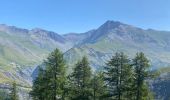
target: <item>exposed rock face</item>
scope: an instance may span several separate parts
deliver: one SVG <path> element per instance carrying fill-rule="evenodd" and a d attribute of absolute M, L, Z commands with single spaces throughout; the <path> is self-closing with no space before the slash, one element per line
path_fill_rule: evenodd
<path fill-rule="evenodd" d="M 64 57 L 68 64 L 70 70 L 73 64 L 83 56 L 86 55 L 89 59 L 91 65 L 94 70 L 98 69 L 98 70 L 102 69 L 106 62 L 112 55 L 114 53 L 118 51 L 122 51 L 129 55 L 130 59 L 134 56 L 136 52 L 144 52 L 150 60 L 154 70 L 159 67 L 166 66 L 170 65 L 170 36 L 170 32 L 166 31 L 159 31 L 151 29 L 146 30 L 133 26 L 114 21 L 108 21 L 96 29 L 94 29 L 84 33 L 71 33 L 63 35 L 57 34 L 57 33 L 37 28 L 30 30 L 18 28 L 14 26 L 9 26 L 2 24 L 0 26 L 0 83 L 10 82 L 15 79 L 21 84 L 26 83 L 30 86 L 32 78 L 37 74 L 37 70 L 36 66 L 42 63 L 43 61 L 48 55 L 51 51 L 57 48 L 64 52 Z"/>

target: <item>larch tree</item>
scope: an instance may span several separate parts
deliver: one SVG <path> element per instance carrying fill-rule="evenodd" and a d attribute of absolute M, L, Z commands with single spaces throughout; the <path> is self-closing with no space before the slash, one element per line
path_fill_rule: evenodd
<path fill-rule="evenodd" d="M 106 94 L 106 88 L 104 80 L 104 76 L 102 72 L 97 72 L 95 73 L 94 74 L 91 82 L 93 93 L 92 91 L 93 95 L 93 100 L 102 100 L 106 97 L 104 97 Z"/>
<path fill-rule="evenodd" d="M 17 90 L 17 86 L 16 82 L 13 82 L 10 95 L 10 99 L 13 100 L 19 100 L 18 96 L 17 92 L 18 94 Z"/>
<path fill-rule="evenodd" d="M 77 64 L 76 64 L 74 69 L 73 70 L 73 71 L 69 77 L 70 82 L 71 86 L 71 95 L 70 99 L 73 100 L 91 100 L 92 95 L 91 82 L 91 74 L 92 76 L 91 67 L 89 65 L 88 59 L 85 57 L 83 57 L 81 61 L 77 62 Z"/>
<path fill-rule="evenodd" d="M 49 80 L 48 79 L 47 75 L 46 70 L 42 69 L 44 68 L 39 67 L 39 70 L 38 75 L 34 81 L 33 82 L 32 91 L 30 92 L 30 96 L 31 95 L 33 100 L 48 100 L 48 84 L 47 84 Z"/>
<path fill-rule="evenodd" d="M 64 88 L 66 80 L 66 69 L 65 62 L 63 56 L 63 54 L 57 49 L 55 49 L 49 56 L 45 62 L 47 76 L 49 80 L 48 83 L 49 89 L 48 91 L 50 96 L 49 96 L 50 98 L 48 99 L 53 100 L 64 100 Z"/>
<path fill-rule="evenodd" d="M 135 100 L 153 100 L 150 98 L 154 98 L 153 97 L 148 87 L 148 85 L 146 81 L 146 80 L 152 76 L 151 74 L 152 74 L 149 69 L 150 68 L 149 61 L 145 56 L 144 53 L 140 52 L 141 53 L 137 53 L 135 58 L 133 59 L 133 63 L 135 75 L 134 78 L 135 76 L 134 86 L 135 96 Z"/>
<path fill-rule="evenodd" d="M 44 68 L 40 68 L 39 73 L 37 77 L 34 81 L 33 84 L 33 88 L 30 94 L 31 94 L 34 100 L 65 100 L 65 93 L 66 75 L 66 71 L 65 62 L 63 58 L 63 54 L 57 49 L 55 49 L 44 62 Z"/>
<path fill-rule="evenodd" d="M 127 94 L 130 95 L 131 93 L 130 87 L 132 86 L 133 76 L 133 69 L 131 65 L 130 66 L 130 61 L 126 55 L 123 54 L 125 53 L 120 52 L 122 53 L 115 53 L 115 54 L 111 59 L 111 60 L 107 62 L 107 67 L 106 65 L 104 73 L 105 81 L 106 83 L 108 88 L 109 94 L 110 99 L 122 100 L 127 99 L 127 100 L 130 98 L 127 98 Z"/>

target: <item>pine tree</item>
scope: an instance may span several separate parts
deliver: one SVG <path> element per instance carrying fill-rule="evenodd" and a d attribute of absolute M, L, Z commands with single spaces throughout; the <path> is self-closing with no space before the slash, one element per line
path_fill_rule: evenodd
<path fill-rule="evenodd" d="M 57 49 L 51 53 L 47 60 L 46 62 L 45 60 L 46 70 L 47 76 L 49 80 L 47 84 L 48 84 L 49 88 L 48 86 L 48 90 L 49 98 L 47 99 L 54 100 L 60 100 L 58 99 L 64 100 L 64 88 L 66 80 L 66 75 L 65 62 L 63 58 L 63 54 Z"/>
<path fill-rule="evenodd" d="M 82 57 L 84 58 L 76 64 L 74 70 L 73 68 L 73 73 L 69 76 L 71 88 L 71 95 L 70 99 L 73 100 L 90 100 L 92 93 L 91 94 L 92 90 L 90 86 L 91 80 L 91 74 L 92 76 L 90 65 L 89 67 L 89 63 L 86 57 Z"/>
<path fill-rule="evenodd" d="M 18 100 L 17 87 L 16 82 L 13 82 L 10 95 L 10 99 L 13 100 Z"/>
<path fill-rule="evenodd" d="M 10 100 L 10 97 L 8 91 L 5 89 L 0 89 L 0 100 Z"/>
<path fill-rule="evenodd" d="M 33 88 L 31 92 L 30 93 L 34 100 L 64 100 L 65 98 L 65 91 L 66 77 L 65 73 L 66 74 L 65 62 L 63 58 L 63 54 L 57 49 L 50 54 L 46 61 L 44 61 L 45 68 L 44 69 L 40 68 L 39 71 L 38 77 L 34 80 L 33 84 Z"/>
<path fill-rule="evenodd" d="M 104 98 L 105 93 L 106 95 L 106 89 L 104 81 L 104 77 L 102 72 L 98 72 L 94 74 L 93 78 L 91 83 L 93 91 L 93 100 L 103 100 Z"/>
<path fill-rule="evenodd" d="M 151 94 L 147 85 L 146 80 L 148 78 L 153 75 L 151 75 L 149 69 L 150 65 L 149 64 L 149 60 L 145 57 L 144 53 L 140 52 L 142 53 L 137 53 L 135 59 L 134 57 L 133 62 L 135 73 L 135 81 L 134 86 L 135 96 L 135 100 L 151 100 L 152 95 Z M 148 99 L 149 98 L 151 99 Z"/>
<path fill-rule="evenodd" d="M 47 96 L 48 92 L 48 87 L 47 82 L 48 84 L 48 79 L 46 74 L 47 74 L 45 70 L 40 67 L 39 66 L 39 71 L 38 75 L 34 81 L 33 82 L 32 92 L 31 90 L 30 94 L 33 98 L 33 100 L 48 100 L 48 94 Z"/>
<path fill-rule="evenodd" d="M 132 85 L 133 77 L 133 70 L 131 66 L 130 65 L 130 61 L 124 53 L 115 53 L 115 54 L 110 61 L 109 60 L 106 67 L 105 68 L 105 72 L 104 70 L 105 76 L 104 74 L 106 84 L 107 84 L 108 89 L 110 98 L 113 99 L 120 100 L 124 100 L 124 99 L 128 100 L 127 94 L 129 95 L 131 94 L 131 90 L 130 89 Z"/>

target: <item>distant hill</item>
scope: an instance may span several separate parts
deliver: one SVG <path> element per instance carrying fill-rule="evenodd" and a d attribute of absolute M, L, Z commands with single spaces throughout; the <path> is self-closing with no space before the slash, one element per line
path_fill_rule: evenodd
<path fill-rule="evenodd" d="M 162 66 L 166 66 L 170 65 L 170 31 L 161 31 L 150 29 L 145 30 L 134 26 L 115 21 L 108 21 L 96 29 L 94 29 L 84 33 L 70 33 L 63 35 L 53 32 L 37 28 L 31 30 L 18 28 L 14 26 L 9 26 L 2 24 L 0 26 L 0 83 L 8 82 L 14 79 L 22 83 L 26 83 L 31 84 L 31 76 L 36 73 L 36 66 L 40 64 L 48 55 L 51 51 L 57 48 L 64 52 L 64 57 L 67 63 L 70 70 L 75 62 L 80 59 L 84 55 L 88 57 L 91 65 L 94 70 L 98 70 L 102 69 L 106 62 L 114 53 L 118 51 L 122 51 L 126 53 L 131 59 L 136 53 L 141 51 L 145 53 L 150 60 L 152 68 L 154 69 L 158 68 Z"/>
<path fill-rule="evenodd" d="M 170 32 L 166 31 L 159 31 L 151 29 L 146 30 L 133 26 L 121 23 L 122 22 L 108 21 L 96 29 L 86 33 L 82 33 L 81 35 L 77 34 L 77 35 L 80 39 L 80 36 L 85 37 L 81 42 L 69 50 L 65 53 L 65 58 L 70 65 L 72 64 L 83 56 L 86 55 L 90 60 L 91 64 L 95 70 L 96 69 L 100 68 L 99 69 L 103 66 L 104 66 L 106 61 L 111 57 L 113 53 L 122 51 L 129 55 L 130 57 L 134 56 L 136 52 L 144 52 L 150 60 L 153 69 L 157 68 L 161 66 L 166 66 L 170 64 L 170 40 L 169 35 L 170 37 Z M 76 34 L 74 34 L 74 37 L 76 37 Z M 68 38 L 69 34 L 67 34 Z M 87 33 L 87 36 L 83 36 L 86 35 Z M 69 35 L 72 36 L 72 34 Z"/>
<path fill-rule="evenodd" d="M 18 28 L 14 26 L 9 26 L 1 24 L 0 27 L 0 82 L 4 82 L 13 80 L 14 79 L 24 83 L 24 81 L 30 80 L 31 77 L 30 76 L 32 73 L 36 65 L 40 64 L 48 55 L 50 52 L 56 48 L 58 48 L 64 52 L 65 51 L 71 48 L 73 44 L 63 38 L 63 36 L 59 35 L 56 33 L 37 28 L 35 29 L 30 30 Z"/>
<path fill-rule="evenodd" d="M 156 95 L 157 100 L 169 100 L 170 98 L 170 67 L 164 67 L 166 68 L 161 68 L 158 70 L 157 70 L 160 74 L 160 76 L 153 81 L 152 80 L 151 87 L 152 91 L 156 92 L 155 93 L 155 97 Z"/>

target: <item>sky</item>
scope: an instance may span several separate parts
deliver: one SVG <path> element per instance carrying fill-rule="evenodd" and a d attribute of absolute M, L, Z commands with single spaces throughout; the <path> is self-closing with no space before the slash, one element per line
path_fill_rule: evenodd
<path fill-rule="evenodd" d="M 0 23 L 10 25 L 16 26 L 22 28 L 30 29 L 35 28 L 42 28 L 47 30 L 56 32 L 62 34 L 73 32 L 79 33 L 88 31 L 89 30 L 98 28 L 101 25 L 108 20 L 118 21 L 135 26 L 146 29 L 150 28 L 160 30 L 170 30 L 170 0 L 0 0 Z"/>

